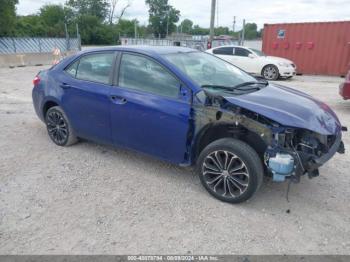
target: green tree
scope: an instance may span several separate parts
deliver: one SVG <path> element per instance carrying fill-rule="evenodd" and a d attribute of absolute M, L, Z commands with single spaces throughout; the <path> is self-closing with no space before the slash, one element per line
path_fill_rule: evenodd
<path fill-rule="evenodd" d="M 62 5 L 48 4 L 42 7 L 39 14 L 42 22 L 45 26 L 47 36 L 64 36 L 65 34 L 65 28 L 64 24 L 67 23 L 67 25 L 69 25 L 74 28 L 73 13 L 72 9 L 68 7 L 63 7 Z"/>
<path fill-rule="evenodd" d="M 247 23 L 245 26 L 245 39 L 251 40 L 249 39 L 255 39 L 259 37 L 259 33 L 257 29 L 257 24 L 255 23 Z"/>
<path fill-rule="evenodd" d="M 108 44 L 113 40 L 113 36 L 112 27 L 103 23 L 106 21 L 109 13 L 109 3 L 105 0 L 67 0 L 67 7 L 71 8 L 73 13 L 74 18 L 70 22 L 71 25 L 75 25 L 77 23 L 79 26 L 82 44 Z"/>
<path fill-rule="evenodd" d="M 197 35 L 209 35 L 210 29 L 208 28 L 203 28 L 198 25 L 196 25 L 193 27 L 192 34 Z"/>
<path fill-rule="evenodd" d="M 181 22 L 180 27 L 182 31 L 182 33 L 191 34 L 192 32 L 193 23 L 192 21 L 188 19 L 185 19 Z"/>
<path fill-rule="evenodd" d="M 135 21 L 137 24 L 137 21 L 135 20 L 131 20 L 121 19 L 117 25 L 116 26 L 116 30 L 118 34 L 119 35 L 123 37 L 134 37 L 135 31 Z"/>
<path fill-rule="evenodd" d="M 109 4 L 107 0 L 67 0 L 67 5 L 73 8 L 78 16 L 86 15 L 89 16 L 93 16 L 97 17 L 100 21 L 102 21 L 106 20 L 109 13 Z"/>
<path fill-rule="evenodd" d="M 149 7 L 149 24 L 152 31 L 155 37 L 159 37 L 164 38 L 168 32 L 169 34 L 175 31 L 176 27 L 175 23 L 179 21 L 180 11 L 168 4 L 168 0 L 146 0 L 146 3 Z"/>
<path fill-rule="evenodd" d="M 228 27 L 219 27 L 215 28 L 215 35 L 229 35 L 230 31 Z"/>
<path fill-rule="evenodd" d="M 13 35 L 15 30 L 16 16 L 16 5 L 18 2 L 18 0 L 0 0 L 0 36 L 8 36 Z"/>
<path fill-rule="evenodd" d="M 18 36 L 26 36 L 39 37 L 46 36 L 46 27 L 39 16 L 37 15 L 29 15 L 27 16 L 20 16 L 17 18 L 16 25 L 16 30 L 15 35 Z"/>

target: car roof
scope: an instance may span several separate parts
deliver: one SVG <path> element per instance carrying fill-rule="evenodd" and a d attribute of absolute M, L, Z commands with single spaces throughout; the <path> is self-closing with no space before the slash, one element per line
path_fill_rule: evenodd
<path fill-rule="evenodd" d="M 124 46 L 110 46 L 95 48 L 89 48 L 82 51 L 81 53 L 87 53 L 101 51 L 129 51 L 143 53 L 148 54 L 152 54 L 152 55 L 156 54 L 158 55 L 176 53 L 186 53 L 190 52 L 199 51 L 198 50 L 185 47 L 171 46 L 153 46 L 133 45 L 128 45 Z"/>
<path fill-rule="evenodd" d="M 211 49 L 215 49 L 223 47 L 232 47 L 237 48 L 252 49 L 250 47 L 235 45 L 221 45 L 223 46 L 218 46 Z"/>

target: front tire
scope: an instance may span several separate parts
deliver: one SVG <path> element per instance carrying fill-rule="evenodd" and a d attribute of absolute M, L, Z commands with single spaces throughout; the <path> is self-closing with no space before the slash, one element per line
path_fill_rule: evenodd
<path fill-rule="evenodd" d="M 267 65 L 263 68 L 262 72 L 262 76 L 267 80 L 277 80 L 279 77 L 279 72 L 278 68 L 274 65 Z"/>
<path fill-rule="evenodd" d="M 252 197 L 262 184 L 264 171 L 261 160 L 255 150 L 242 141 L 230 138 L 223 138 L 225 139 L 220 139 L 208 145 L 201 153 L 197 162 L 197 172 L 200 178 L 202 184 L 211 195 L 222 201 L 232 203 L 238 203 L 246 201 Z"/>
<path fill-rule="evenodd" d="M 45 116 L 45 121 L 48 133 L 49 136 L 54 143 L 59 146 L 69 146 L 75 144 L 78 140 L 70 123 L 67 117 L 62 108 L 58 106 L 50 107 Z"/>

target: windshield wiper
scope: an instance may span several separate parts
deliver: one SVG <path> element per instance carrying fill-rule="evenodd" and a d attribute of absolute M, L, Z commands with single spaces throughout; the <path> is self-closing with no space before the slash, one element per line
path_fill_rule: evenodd
<path fill-rule="evenodd" d="M 216 85 L 203 85 L 200 87 L 205 88 L 215 88 L 222 89 L 230 91 L 233 91 L 234 90 L 233 87 L 228 86 Z"/>
<path fill-rule="evenodd" d="M 239 84 L 235 86 L 231 86 L 213 85 L 203 85 L 200 87 L 205 88 L 215 88 L 222 89 L 230 91 L 238 90 L 242 91 L 259 90 L 260 90 L 260 87 L 256 87 L 245 89 L 241 89 L 242 87 L 254 85 L 259 84 L 268 85 L 268 82 L 256 81 L 249 81 L 251 82 L 246 82 Z"/>
<path fill-rule="evenodd" d="M 234 90 L 240 89 L 241 87 L 254 85 L 259 84 L 268 85 L 268 84 L 267 80 L 266 82 L 253 81 L 249 81 L 251 82 L 245 82 L 237 85 L 231 88 Z M 261 89 L 257 87 L 255 88 L 251 88 L 254 89 Z M 246 90 L 251 90 L 249 89 L 243 89 Z"/>

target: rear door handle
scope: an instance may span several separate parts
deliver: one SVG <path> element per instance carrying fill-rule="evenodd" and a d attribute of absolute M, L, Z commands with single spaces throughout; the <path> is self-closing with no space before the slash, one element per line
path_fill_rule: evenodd
<path fill-rule="evenodd" d="M 119 96 L 113 95 L 110 96 L 110 97 L 113 103 L 118 104 L 123 104 L 127 103 L 127 100 L 124 98 Z"/>
<path fill-rule="evenodd" d="M 72 87 L 72 86 L 66 83 L 62 83 L 61 85 L 60 83 L 60 87 L 64 89 L 68 89 Z"/>

